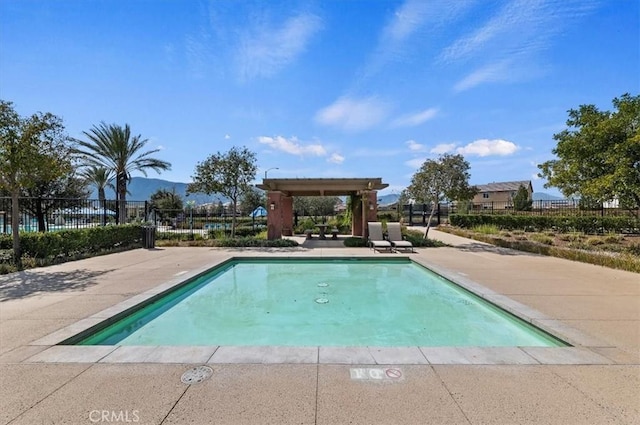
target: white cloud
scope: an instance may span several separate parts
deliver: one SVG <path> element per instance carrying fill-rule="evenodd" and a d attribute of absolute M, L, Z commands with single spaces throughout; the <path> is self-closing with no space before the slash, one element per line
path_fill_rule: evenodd
<path fill-rule="evenodd" d="M 305 51 L 307 45 L 312 38 L 322 27 L 322 21 L 318 16 L 308 13 L 304 13 L 286 20 L 281 27 L 268 27 L 264 25 L 255 26 L 241 37 L 240 44 L 236 57 L 236 62 L 239 68 L 241 81 L 259 77 L 267 77 L 275 74 Z"/>
<path fill-rule="evenodd" d="M 272 137 L 264 136 L 258 137 L 258 142 L 267 145 L 273 149 L 295 155 L 305 156 L 303 155 L 321 156 L 325 156 L 327 153 L 326 149 L 320 144 L 310 144 L 304 145 L 295 137 L 288 139 L 281 136 Z"/>
<path fill-rule="evenodd" d="M 480 139 L 467 144 L 466 146 L 457 148 L 456 152 L 464 155 L 468 155 L 484 157 L 489 156 L 507 156 L 516 152 L 519 148 L 517 145 L 509 141 L 498 139 L 488 140 L 490 139 Z"/>
<path fill-rule="evenodd" d="M 545 66 L 539 62 L 538 53 L 547 49 L 564 29 L 597 6 L 598 0 L 516 0 L 500 3 L 501 6 L 490 19 L 467 34 L 460 37 L 443 50 L 439 57 L 440 62 L 449 63 L 477 58 L 486 63 L 461 80 L 453 87 L 456 92 L 462 91 L 484 83 L 503 81 L 519 81 L 538 77 L 545 73 Z"/>
<path fill-rule="evenodd" d="M 424 145 L 421 144 L 416 142 L 415 140 L 408 140 L 406 143 L 410 151 L 418 152 L 424 150 Z"/>
<path fill-rule="evenodd" d="M 337 164 L 341 164 L 344 162 L 345 158 L 345 157 L 337 153 L 334 153 L 330 155 L 330 157 L 326 160 L 329 162 Z"/>
<path fill-rule="evenodd" d="M 439 154 L 437 155 L 444 154 L 450 152 L 454 150 L 457 144 L 453 143 L 446 144 L 442 143 L 444 144 L 439 144 L 430 150 L 430 153 Z"/>
<path fill-rule="evenodd" d="M 225 134 L 224 139 L 227 140 L 231 139 L 231 136 L 229 134 Z"/>
<path fill-rule="evenodd" d="M 165 147 L 162 145 L 157 145 L 156 149 L 161 150 L 165 150 Z"/>
<path fill-rule="evenodd" d="M 511 60 L 507 59 L 499 62 L 486 65 L 474 71 L 455 84 L 454 89 L 455 92 L 460 92 L 474 87 L 483 83 L 503 81 L 513 78 L 513 74 L 510 74 L 510 66 L 513 64 Z"/>
<path fill-rule="evenodd" d="M 538 181 L 536 180 L 541 180 L 540 176 L 536 173 L 535 173 L 531 175 L 531 180 Z"/>
<path fill-rule="evenodd" d="M 422 0 L 406 0 L 394 13 L 393 17 L 387 26 L 383 30 L 384 35 L 395 41 L 402 41 L 408 37 L 421 27 L 428 15 L 429 7 L 429 3 Z"/>
<path fill-rule="evenodd" d="M 428 109 L 411 114 L 402 116 L 394 120 L 392 124 L 393 126 L 404 127 L 416 126 L 421 124 L 429 120 L 434 118 L 438 112 L 438 108 L 430 108 Z"/>
<path fill-rule="evenodd" d="M 412 168 L 417 169 L 425 162 L 427 158 L 414 158 L 405 162 L 406 165 Z"/>
<path fill-rule="evenodd" d="M 462 17 L 478 0 L 405 0 L 400 6 L 393 10 L 388 22 L 382 30 L 376 47 L 360 74 L 363 81 L 378 73 L 388 62 L 398 62 L 408 58 L 415 58 L 415 52 L 431 45 L 434 40 L 434 34 L 441 30 L 446 28 Z"/>
<path fill-rule="evenodd" d="M 388 114 L 388 105 L 374 97 L 359 99 L 354 99 L 347 97 L 341 97 L 332 104 L 322 109 L 316 113 L 315 120 L 321 124 L 337 127 L 349 131 L 360 131 L 368 129 L 375 126 L 385 119 Z"/>

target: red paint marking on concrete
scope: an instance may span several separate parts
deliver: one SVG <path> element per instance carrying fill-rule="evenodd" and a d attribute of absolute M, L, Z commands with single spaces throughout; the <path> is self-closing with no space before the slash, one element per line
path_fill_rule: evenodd
<path fill-rule="evenodd" d="M 392 368 L 388 368 L 390 369 L 386 369 L 385 374 L 386 372 L 387 377 L 394 379 L 397 379 L 401 377 L 402 376 L 402 372 L 398 369 Z"/>

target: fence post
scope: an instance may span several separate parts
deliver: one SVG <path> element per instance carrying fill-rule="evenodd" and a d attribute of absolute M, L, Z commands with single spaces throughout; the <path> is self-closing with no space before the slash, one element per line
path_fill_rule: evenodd
<path fill-rule="evenodd" d="M 413 220 L 412 222 L 413 216 L 413 211 L 412 204 L 409 204 L 409 226 L 412 226 L 413 224 Z"/>
<path fill-rule="evenodd" d="M 441 218 L 440 213 L 441 215 L 440 207 L 440 203 L 438 203 L 437 206 L 437 225 L 439 226 L 441 223 Z"/>

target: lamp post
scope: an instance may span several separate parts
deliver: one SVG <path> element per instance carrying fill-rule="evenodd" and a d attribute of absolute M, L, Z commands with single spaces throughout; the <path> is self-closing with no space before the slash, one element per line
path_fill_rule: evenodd
<path fill-rule="evenodd" d="M 265 169 L 264 178 L 267 179 L 268 173 L 269 171 L 274 170 L 279 170 L 279 168 L 277 167 L 272 167 L 274 168 L 270 168 L 266 170 Z"/>

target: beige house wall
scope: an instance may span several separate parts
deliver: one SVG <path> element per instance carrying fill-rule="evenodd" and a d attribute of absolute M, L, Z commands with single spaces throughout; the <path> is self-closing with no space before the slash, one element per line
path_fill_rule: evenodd
<path fill-rule="evenodd" d="M 517 190 L 509 190 L 507 191 L 482 191 L 475 195 L 472 201 L 477 208 L 482 208 L 505 209 L 511 205 L 513 197 L 517 194 Z M 524 188 L 526 188 L 528 193 L 529 199 L 531 199 L 533 192 L 530 184 Z"/>

